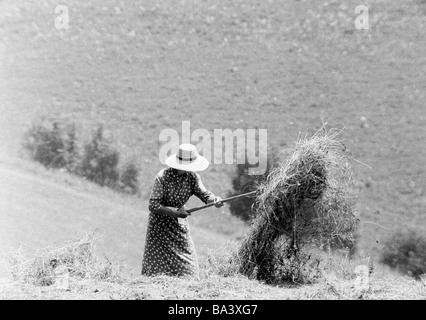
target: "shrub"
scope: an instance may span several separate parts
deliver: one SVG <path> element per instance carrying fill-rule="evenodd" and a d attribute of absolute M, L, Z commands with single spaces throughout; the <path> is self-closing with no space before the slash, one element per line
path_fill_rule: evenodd
<path fill-rule="evenodd" d="M 133 195 L 138 194 L 140 190 L 139 187 L 139 183 L 138 179 L 139 175 L 139 171 L 135 163 L 134 162 L 130 162 L 125 166 L 123 171 L 120 177 L 120 187 L 123 192 L 128 193 Z"/>
<path fill-rule="evenodd" d="M 64 143 L 64 149 L 65 169 L 70 172 L 77 173 L 79 162 L 81 157 L 79 151 L 77 133 L 75 122 L 67 125 L 65 140 Z"/>
<path fill-rule="evenodd" d="M 247 162 L 243 164 L 237 164 L 235 172 L 232 181 L 233 191 L 228 193 L 228 197 L 254 191 L 261 182 L 265 180 L 271 170 L 277 164 L 277 158 L 274 151 L 270 151 L 268 154 L 268 159 L 266 172 L 262 175 L 249 175 L 248 170 L 252 167 L 257 167 Z M 252 217 L 252 206 L 255 200 L 253 197 L 244 197 L 231 201 L 229 207 L 232 214 L 240 218 L 244 221 L 249 221 Z"/>
<path fill-rule="evenodd" d="M 75 167 L 76 160 L 78 156 L 77 140 L 75 126 L 66 126 L 57 120 L 50 121 L 42 120 L 41 122 L 33 124 L 26 134 L 23 145 L 24 148 L 29 151 L 31 158 L 49 168 L 66 168 L 72 171 Z"/>
<path fill-rule="evenodd" d="M 134 195 L 139 193 L 139 185 L 138 181 L 139 169 L 135 163 L 131 162 L 125 165 L 121 173 L 118 168 L 119 160 L 119 152 L 115 150 L 110 141 L 105 138 L 102 125 L 99 124 L 90 141 L 83 147 L 83 153 L 80 152 L 77 129 L 74 122 L 68 123 L 53 119 L 43 119 L 42 121 L 34 123 L 25 135 L 23 143 L 24 149 L 28 151 L 32 159 L 44 165 L 45 167 L 55 169 L 64 169 L 74 174 L 85 178 L 102 186 L 106 186 L 116 190 Z"/>
<path fill-rule="evenodd" d="M 99 125 L 91 140 L 84 148 L 84 152 L 79 170 L 81 175 L 87 179 L 103 186 L 114 188 L 119 180 L 119 172 L 117 168 L 119 161 L 119 154 L 115 149 L 111 147 L 109 142 L 105 139 L 103 126 Z"/>
<path fill-rule="evenodd" d="M 422 275 L 426 273 L 426 236 L 414 230 L 410 230 L 405 232 L 399 232 L 393 235 L 385 244 L 381 256 L 381 262 L 386 265 L 402 273 L 413 277 L 416 279 L 420 279 Z"/>

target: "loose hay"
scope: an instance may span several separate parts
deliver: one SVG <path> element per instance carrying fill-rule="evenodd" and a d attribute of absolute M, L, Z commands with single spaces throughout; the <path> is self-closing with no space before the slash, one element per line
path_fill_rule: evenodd
<path fill-rule="evenodd" d="M 353 186 L 353 173 L 349 159 L 344 153 L 344 145 L 335 139 L 340 131 L 332 130 L 328 132 L 318 132 L 309 138 L 299 139 L 291 155 L 286 162 L 281 164 L 271 172 L 265 182 L 259 186 L 259 193 L 254 208 L 254 219 L 250 230 L 237 253 L 240 272 L 248 276 L 256 275 L 257 279 L 272 281 L 278 277 L 282 278 L 283 266 L 289 261 L 293 261 L 290 266 L 299 270 L 305 269 L 308 263 L 309 255 L 301 250 L 304 245 L 309 244 L 322 248 L 353 247 L 355 243 L 354 237 L 358 221 L 354 208 L 356 198 Z M 291 270 L 289 274 L 296 275 Z"/>
<path fill-rule="evenodd" d="M 68 242 L 59 248 L 48 248 L 36 252 L 34 258 L 28 260 L 19 253 L 13 254 L 10 258 L 11 272 L 14 280 L 41 286 L 49 286 L 54 284 L 65 274 L 72 277 L 78 277 L 82 279 L 95 279 L 107 281 L 115 281 L 120 280 L 120 266 L 111 263 L 108 259 L 95 256 L 94 235 L 87 235 L 80 239 Z"/>

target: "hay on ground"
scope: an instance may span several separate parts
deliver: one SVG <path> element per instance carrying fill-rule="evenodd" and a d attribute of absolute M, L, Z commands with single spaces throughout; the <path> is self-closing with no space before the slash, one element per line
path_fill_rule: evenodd
<path fill-rule="evenodd" d="M 11 272 L 14 279 L 23 282 L 41 286 L 49 286 L 54 284 L 58 278 L 65 273 L 67 276 L 76 277 L 83 279 L 94 279 L 108 281 L 120 281 L 120 266 L 112 263 L 106 258 L 101 258 L 95 254 L 94 235 L 92 234 L 83 237 L 77 240 L 67 242 L 59 248 L 47 248 L 36 252 L 34 258 L 27 259 L 19 253 L 12 254 L 10 258 Z"/>

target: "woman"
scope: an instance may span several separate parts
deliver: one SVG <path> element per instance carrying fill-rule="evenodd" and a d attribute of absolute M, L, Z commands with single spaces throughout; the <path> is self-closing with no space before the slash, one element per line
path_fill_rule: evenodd
<path fill-rule="evenodd" d="M 150 276 L 161 274 L 176 276 L 198 276 L 199 271 L 197 258 L 193 242 L 189 234 L 189 227 L 186 219 L 190 214 L 185 209 L 184 205 L 193 194 L 206 203 L 215 202 L 216 207 L 223 206 L 221 198 L 217 197 L 203 186 L 199 175 L 194 172 L 205 170 L 209 165 L 208 160 L 197 153 L 195 146 L 190 144 L 181 144 L 178 153 L 167 158 L 166 163 L 169 167 L 160 171 L 156 176 L 149 203 L 150 212 L 141 274 Z"/>

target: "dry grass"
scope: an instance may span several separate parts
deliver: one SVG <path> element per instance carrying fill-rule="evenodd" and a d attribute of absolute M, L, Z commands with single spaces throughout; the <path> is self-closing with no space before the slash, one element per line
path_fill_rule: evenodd
<path fill-rule="evenodd" d="M 57 249 L 45 249 L 32 260 L 16 265 L 14 271 L 19 277 L 14 280 L 0 282 L 0 299 L 79 299 L 90 300 L 94 299 L 111 300 L 186 299 L 247 299 L 252 300 L 273 299 L 342 299 L 346 300 L 361 299 L 426 299 L 426 280 L 417 281 L 389 272 L 377 273 L 369 257 L 355 261 L 346 258 L 321 252 L 322 257 L 320 266 L 321 277 L 317 283 L 309 285 L 282 284 L 278 286 L 267 285 L 242 275 L 229 262 L 237 247 L 237 243 L 230 243 L 219 250 L 211 251 L 199 278 L 177 277 L 166 276 L 127 278 L 116 269 L 114 273 L 107 275 L 100 271 L 109 265 L 97 256 L 93 250 L 93 236 L 86 236 L 79 240 L 71 241 Z M 46 271 L 50 269 L 49 259 L 53 258 L 61 260 L 65 266 L 64 260 L 70 261 L 71 256 L 74 262 L 66 264 L 76 272 L 69 271 L 69 285 L 65 288 L 57 285 L 59 277 Z M 54 285 L 46 285 L 47 278 Z M 359 267 L 363 267 L 364 272 L 360 272 Z M 45 272 L 40 272 L 44 266 Z"/>
<path fill-rule="evenodd" d="M 34 258 L 28 259 L 19 252 L 10 254 L 9 261 L 11 273 L 15 281 L 31 284 L 38 286 L 50 286 L 70 277 L 76 277 L 82 279 L 92 279 L 115 282 L 120 281 L 121 277 L 120 266 L 111 262 L 106 258 L 101 258 L 95 254 L 94 234 L 89 234 L 79 239 L 68 242 L 58 248 L 47 248 L 36 251 Z"/>
<path fill-rule="evenodd" d="M 238 256 L 234 253 L 238 251 L 239 243 L 235 242 L 230 242 L 225 246 L 219 248 L 215 250 L 209 250 L 206 259 L 204 270 L 207 275 L 215 274 L 224 277 L 230 277 L 234 276 L 239 275 L 238 260 Z"/>
<path fill-rule="evenodd" d="M 303 246 L 307 244 L 330 248 L 337 247 L 343 248 L 355 246 L 355 233 L 358 221 L 354 208 L 356 198 L 353 189 L 353 174 L 350 161 L 344 153 L 344 145 L 335 139 L 341 131 L 335 130 L 325 131 L 325 129 L 318 132 L 311 137 L 300 139 L 297 143 L 287 161 L 272 171 L 265 182 L 259 188 L 259 194 L 256 200 L 255 217 L 250 230 L 243 242 L 238 253 L 240 265 L 240 272 L 250 277 L 255 274 L 258 279 L 272 281 L 283 272 L 282 263 L 289 265 L 283 268 L 288 272 L 290 279 L 300 278 L 299 272 L 308 265 L 311 257 L 309 253 L 302 250 Z"/>
<path fill-rule="evenodd" d="M 9 284 L 0 286 L 0 299 L 78 299 L 91 300 L 95 299 L 108 300 L 136 300 L 169 299 L 179 300 L 194 299 L 213 300 L 229 299 L 241 300 L 245 299 L 252 300 L 283 300 L 287 299 L 298 300 L 385 300 L 426 299 L 426 281 L 416 281 L 407 277 L 402 277 L 398 275 L 375 275 L 367 291 L 356 287 L 356 278 L 349 280 L 344 280 L 331 276 L 313 285 L 297 286 L 272 286 L 241 276 L 224 277 L 213 274 L 208 276 L 204 275 L 199 279 L 192 279 L 163 276 L 153 277 L 141 277 L 120 283 L 114 283 L 95 280 L 87 280 L 81 279 L 75 282 L 68 291 L 59 290 L 54 286 L 43 287 L 26 284 Z"/>

